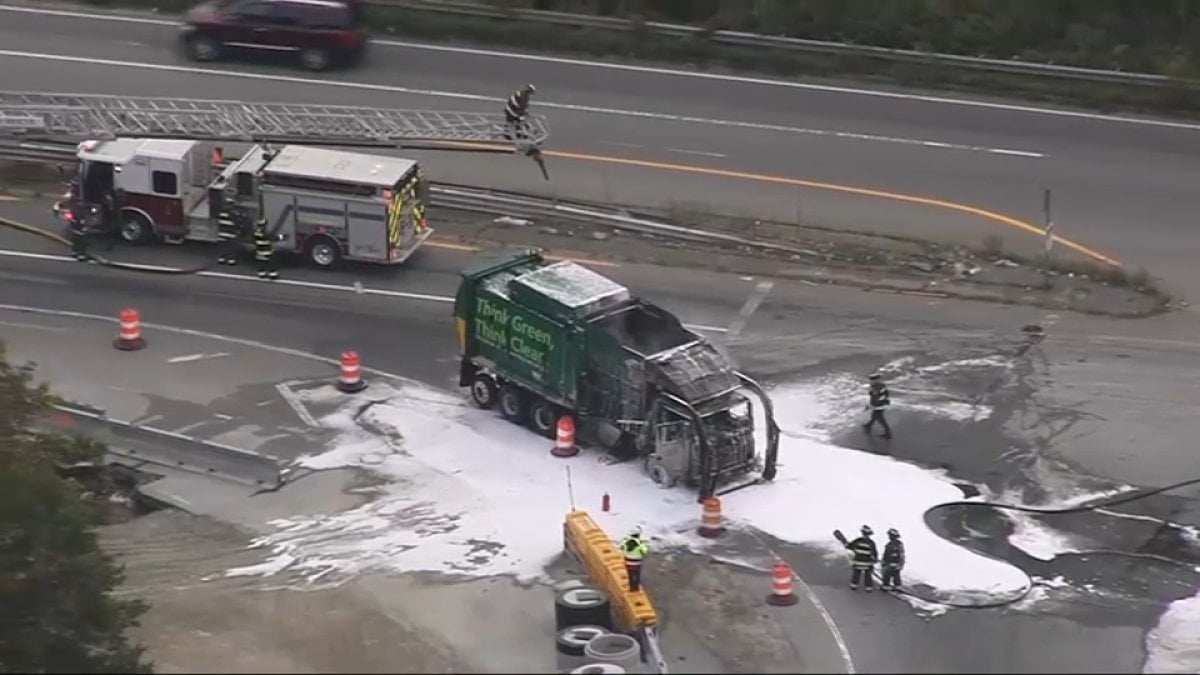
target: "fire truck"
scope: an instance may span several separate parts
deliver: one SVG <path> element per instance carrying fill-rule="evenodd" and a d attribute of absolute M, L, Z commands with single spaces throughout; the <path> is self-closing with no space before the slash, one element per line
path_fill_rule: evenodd
<path fill-rule="evenodd" d="M 0 137 L 76 145 L 71 191 L 55 210 L 65 216 L 80 210 L 98 215 L 100 227 L 131 243 L 217 240 L 217 217 L 225 209 L 239 208 L 266 219 L 277 249 L 298 252 L 319 267 L 329 267 L 344 259 L 390 264 L 403 262 L 432 233 L 426 219 L 429 194 L 420 166 L 414 160 L 314 146 L 402 149 L 437 149 L 521 153 L 534 159 L 547 177 L 539 148 L 549 134 L 543 116 L 531 115 L 515 128 L 500 114 L 411 110 L 319 105 L 0 91 Z M 221 144 L 254 144 L 234 161 L 226 162 Z"/>
<path fill-rule="evenodd" d="M 99 204 L 102 215 L 100 228 L 131 244 L 218 240 L 217 220 L 221 213 L 236 207 L 254 219 L 264 218 L 276 250 L 299 254 L 316 267 L 331 267 L 343 260 L 388 264 L 403 263 L 432 233 L 425 216 L 429 193 L 418 163 L 407 159 L 296 145 L 254 145 L 238 159 L 226 163 L 223 148 L 204 141 L 145 138 L 122 138 L 109 141 L 89 141 L 79 144 L 71 192 L 55 209 L 63 218 L 77 212 L 77 204 Z"/>

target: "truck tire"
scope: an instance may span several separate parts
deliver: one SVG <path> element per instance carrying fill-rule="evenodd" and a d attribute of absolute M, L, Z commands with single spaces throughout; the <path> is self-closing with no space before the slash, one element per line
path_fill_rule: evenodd
<path fill-rule="evenodd" d="M 333 239 L 322 234 L 309 239 L 305 246 L 305 255 L 310 264 L 320 269 L 331 269 L 337 267 L 343 258 L 339 243 Z"/>
<path fill-rule="evenodd" d="M 487 410 L 493 408 L 496 402 L 498 390 L 497 385 L 493 377 L 484 373 L 478 373 L 475 376 L 470 389 L 472 400 L 480 409 Z"/>
<path fill-rule="evenodd" d="M 557 432 L 557 423 L 560 412 L 557 406 L 537 396 L 530 404 L 528 419 L 527 423 L 529 428 L 536 433 L 550 439 L 556 438 Z"/>
<path fill-rule="evenodd" d="M 529 413 L 529 397 L 525 391 L 511 384 L 506 384 L 499 390 L 498 401 L 501 414 L 513 424 L 524 425 Z"/>
<path fill-rule="evenodd" d="M 152 238 L 154 231 L 153 224 L 143 215 L 134 211 L 122 211 L 118 213 L 117 224 L 117 232 L 122 241 L 135 245 L 147 243 Z"/>

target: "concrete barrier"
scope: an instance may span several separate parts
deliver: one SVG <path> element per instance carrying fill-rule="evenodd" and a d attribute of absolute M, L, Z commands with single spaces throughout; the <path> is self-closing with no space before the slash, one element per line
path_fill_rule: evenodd
<path fill-rule="evenodd" d="M 92 434 L 107 445 L 110 454 L 152 464 L 213 476 L 270 490 L 278 489 L 285 483 L 286 473 L 277 458 L 232 447 L 153 427 L 108 417 L 104 411 L 69 405 L 55 405 L 55 409 L 75 420 L 85 432 Z"/>
<path fill-rule="evenodd" d="M 564 524 L 564 547 L 584 568 L 592 582 L 607 592 L 611 601 L 617 623 L 625 630 L 656 626 L 658 622 L 657 613 L 644 589 L 634 593 L 628 590 L 628 579 L 622 557 L 613 541 L 584 510 L 574 510 L 567 514 Z"/>

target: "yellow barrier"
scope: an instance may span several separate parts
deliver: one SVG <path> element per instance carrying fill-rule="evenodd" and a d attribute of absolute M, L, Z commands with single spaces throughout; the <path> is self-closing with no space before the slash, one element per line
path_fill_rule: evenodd
<path fill-rule="evenodd" d="M 575 510 L 567 515 L 564 524 L 564 546 L 584 567 L 592 581 L 608 593 L 619 625 L 626 630 L 658 625 L 657 615 L 644 589 L 635 593 L 628 591 L 628 580 L 622 556 L 610 538 L 585 511 Z"/>

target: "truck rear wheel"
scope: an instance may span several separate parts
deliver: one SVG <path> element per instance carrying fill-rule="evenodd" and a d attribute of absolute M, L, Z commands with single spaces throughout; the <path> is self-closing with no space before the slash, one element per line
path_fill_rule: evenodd
<path fill-rule="evenodd" d="M 528 420 L 528 425 L 531 430 L 545 437 L 553 439 L 557 433 L 557 421 L 559 414 L 557 406 L 541 398 L 537 398 L 530 405 Z"/>
<path fill-rule="evenodd" d="M 486 410 L 490 409 L 495 406 L 498 389 L 495 380 L 489 375 L 480 373 L 475 375 L 474 379 L 471 385 L 471 396 L 474 403 L 480 408 Z"/>
<path fill-rule="evenodd" d="M 515 424 L 524 425 L 529 413 L 529 397 L 521 388 L 506 383 L 499 391 L 498 400 L 501 414 L 507 419 Z"/>

